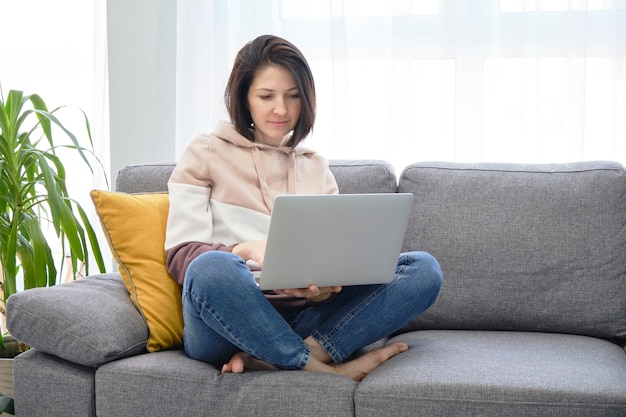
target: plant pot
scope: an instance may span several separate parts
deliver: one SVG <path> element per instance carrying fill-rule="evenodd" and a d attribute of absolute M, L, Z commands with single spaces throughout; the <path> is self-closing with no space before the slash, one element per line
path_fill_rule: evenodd
<path fill-rule="evenodd" d="M 13 358 L 18 355 L 22 351 L 20 343 L 13 337 L 9 335 L 3 336 L 4 347 L 0 351 L 0 393 L 6 396 L 13 397 L 14 392 L 13 389 Z"/>
<path fill-rule="evenodd" d="M 7 413 L 3 412 L 5 403 L 2 401 L 2 410 L 0 410 L 0 417 L 5 417 L 12 416 L 13 409 L 12 400 L 14 395 L 13 380 L 13 358 L 22 352 L 22 346 L 16 339 L 9 335 L 5 335 L 3 338 L 4 348 L 0 349 L 0 393 L 5 397 L 1 397 L 4 401 L 8 396 L 11 406 L 5 410 L 11 410 Z"/>
<path fill-rule="evenodd" d="M 13 357 L 0 357 L 0 392 L 6 397 L 10 397 L 11 403 L 14 395 L 13 384 Z M 11 416 L 14 414 L 5 413 L 0 410 L 0 417 L 6 417 Z M 10 412 L 13 412 L 12 408 Z"/>
<path fill-rule="evenodd" d="M 22 352 L 22 347 L 18 341 L 11 335 L 3 335 L 4 348 L 0 349 L 0 393 L 12 398 L 13 398 L 13 359 Z"/>
<path fill-rule="evenodd" d="M 0 358 L 0 393 L 6 396 L 12 397 L 14 396 L 13 385 L 13 358 Z"/>

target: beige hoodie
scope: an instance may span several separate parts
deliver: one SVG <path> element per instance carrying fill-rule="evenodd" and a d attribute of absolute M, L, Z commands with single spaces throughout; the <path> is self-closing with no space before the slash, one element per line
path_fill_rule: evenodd
<path fill-rule="evenodd" d="M 299 146 L 295 148 L 271 146 L 252 142 L 239 134 L 231 124 L 222 121 L 213 134 L 197 136 L 188 146 L 177 165 L 168 183 L 170 203 L 165 246 L 170 274 L 182 284 L 187 265 L 196 256 L 209 250 L 232 250 L 232 246 L 238 243 L 253 240 L 266 240 L 274 198 L 282 194 L 332 194 L 338 192 L 337 184 L 328 167 L 328 162 L 312 150 Z"/>

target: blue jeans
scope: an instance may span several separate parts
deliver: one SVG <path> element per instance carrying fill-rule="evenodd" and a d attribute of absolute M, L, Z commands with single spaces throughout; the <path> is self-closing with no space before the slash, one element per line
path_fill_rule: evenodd
<path fill-rule="evenodd" d="M 304 339 L 311 336 L 325 349 L 335 363 L 343 362 L 359 349 L 393 333 L 429 307 L 435 301 L 444 278 L 438 262 L 426 252 L 401 253 L 393 282 L 388 284 L 344 287 L 332 300 L 324 304 L 309 306 L 300 311 L 280 314 L 269 302 L 258 288 L 250 271 L 240 257 L 227 252 L 212 251 L 200 255 L 189 265 L 183 288 L 184 348 L 188 356 L 220 367 L 236 353 L 242 351 L 282 369 L 302 369 L 309 359 L 310 351 Z"/>

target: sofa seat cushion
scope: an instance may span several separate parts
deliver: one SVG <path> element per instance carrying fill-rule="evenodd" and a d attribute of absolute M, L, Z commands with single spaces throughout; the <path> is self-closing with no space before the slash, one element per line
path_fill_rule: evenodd
<path fill-rule="evenodd" d="M 626 416 L 626 356 L 622 347 L 604 340 L 583 336 L 541 333 L 431 330 L 411 332 L 392 338 L 390 342 L 400 340 L 409 344 L 409 351 L 393 358 L 364 379 L 357 388 L 355 395 L 355 415 L 361 417 L 378 417 L 383 409 L 386 415 L 414 417 L 425 416 L 473 415 L 500 417 L 509 415 L 539 417 L 569 416 Z"/>
<path fill-rule="evenodd" d="M 7 326 L 10 333 L 18 340 L 41 351 L 78 364 L 93 367 L 112 360 L 145 352 L 145 348 L 148 337 L 148 330 L 142 316 L 129 300 L 127 290 L 118 274 L 102 274 L 50 287 L 32 289 L 14 294 L 7 301 Z"/>
<path fill-rule="evenodd" d="M 108 416 L 156 416 L 161 415 L 174 417 L 201 416 L 209 415 L 225 417 L 264 416 L 290 416 L 315 417 L 324 416 L 343 417 L 354 416 L 353 396 L 356 383 L 348 378 L 337 375 L 300 371 L 261 371 L 222 375 L 215 367 L 186 357 L 182 351 L 170 350 L 146 354 L 113 362 L 100 367 L 96 373 L 96 405 L 97 415 Z"/>
<path fill-rule="evenodd" d="M 415 196 L 414 212 L 406 235 L 404 250 L 425 250 L 437 258 L 444 273 L 444 284 L 434 305 L 414 321 L 412 329 L 473 329 L 558 332 L 600 337 L 626 337 L 626 195 L 626 172 L 621 164 L 610 162 L 581 162 L 576 163 L 544 165 L 436 163 L 413 164 L 405 169 L 399 183 L 398 192 L 413 192 Z"/>

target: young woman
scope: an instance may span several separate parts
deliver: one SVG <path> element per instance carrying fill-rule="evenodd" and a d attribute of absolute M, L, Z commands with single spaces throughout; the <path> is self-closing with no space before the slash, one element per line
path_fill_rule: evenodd
<path fill-rule="evenodd" d="M 357 350 L 396 331 L 434 303 L 442 282 L 442 272 L 436 260 L 425 252 L 404 253 L 400 257 L 394 281 L 384 285 L 340 287 L 316 287 L 263 292 L 259 290 L 246 261 L 262 264 L 274 197 L 283 194 L 338 193 L 337 185 L 326 160 L 314 152 L 299 145 L 312 131 L 316 113 L 316 98 L 313 78 L 306 59 L 292 43 L 266 34 L 255 39 L 239 50 L 226 88 L 225 99 L 231 123 L 222 122 L 212 134 L 198 136 L 188 145 L 169 181 L 170 206 L 165 245 L 169 273 L 183 286 L 184 348 L 188 356 L 217 366 L 224 373 L 239 373 L 247 369 L 300 369 L 341 374 L 358 381 L 389 358 L 409 349 L 405 343 L 394 343 L 349 360 Z"/>

